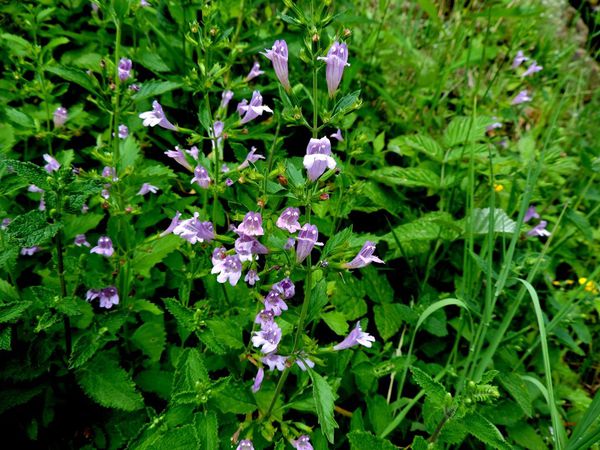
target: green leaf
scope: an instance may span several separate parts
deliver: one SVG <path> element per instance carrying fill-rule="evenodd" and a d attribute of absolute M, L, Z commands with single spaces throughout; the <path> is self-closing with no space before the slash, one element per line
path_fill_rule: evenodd
<path fill-rule="evenodd" d="M 424 371 L 414 366 L 410 368 L 414 382 L 420 386 L 424 391 L 426 396 L 430 398 L 434 402 L 438 404 L 443 404 L 446 397 L 447 392 L 442 384 L 435 380 Z"/>
<path fill-rule="evenodd" d="M 308 307 L 308 310 L 306 322 L 307 324 L 317 317 L 318 317 L 322 310 L 327 304 L 329 300 L 327 293 L 327 283 L 324 279 L 320 279 L 313 288 L 311 294 L 310 303 Z"/>
<path fill-rule="evenodd" d="M 20 36 L 7 33 L 2 33 L 0 36 L 3 42 L 1 42 L 9 48 L 12 51 L 16 54 L 20 54 L 24 55 L 26 54 L 30 56 L 34 54 L 32 44 Z"/>
<path fill-rule="evenodd" d="M 100 222 L 104 218 L 103 214 L 86 213 L 88 214 L 71 215 L 67 215 L 63 218 L 64 224 L 64 233 L 67 238 L 72 238 L 81 233 L 85 233 L 96 228 Z"/>
<path fill-rule="evenodd" d="M 133 167 L 140 156 L 140 148 L 137 142 L 133 136 L 130 136 L 120 143 L 120 157 L 121 157 L 119 166 L 120 172 L 123 171 L 129 167 Z"/>
<path fill-rule="evenodd" d="M 142 397 L 137 391 L 133 382 L 129 374 L 119 366 L 118 362 L 111 357 L 105 354 L 97 354 L 92 360 L 76 372 L 77 381 L 87 395 L 102 406 L 129 411 L 134 411 L 142 408 L 144 405 Z"/>
<path fill-rule="evenodd" d="M 41 385 L 31 388 L 27 388 L 11 389 L 4 387 L 0 391 L 0 414 L 17 406 L 25 404 L 45 390 L 44 387 Z"/>
<path fill-rule="evenodd" d="M 205 411 L 194 414 L 194 421 L 196 426 L 197 434 L 199 438 L 199 447 L 194 447 L 200 450 L 211 450 L 220 448 L 219 447 L 217 416 L 214 411 Z"/>
<path fill-rule="evenodd" d="M 137 329 L 131 338 L 132 343 L 138 347 L 142 352 L 148 356 L 152 362 L 157 362 L 159 361 L 166 344 L 166 336 L 164 324 L 162 316 L 159 316 L 151 321 L 143 324 Z"/>
<path fill-rule="evenodd" d="M 157 369 L 150 369 L 148 370 L 144 370 L 137 375 L 135 379 L 136 384 L 144 391 L 154 393 L 164 400 L 168 400 L 171 395 L 171 390 L 173 379 L 173 373 Z"/>
<path fill-rule="evenodd" d="M 6 107 L 4 111 L 8 120 L 14 124 L 20 126 L 24 128 L 35 128 L 35 123 L 33 119 L 27 114 L 19 110 L 10 107 Z"/>
<path fill-rule="evenodd" d="M 46 67 L 46 71 L 56 75 L 68 81 L 75 83 L 82 87 L 94 95 L 100 97 L 93 83 L 93 78 L 87 75 L 87 73 L 81 70 L 58 65 L 56 66 L 52 66 Z"/>
<path fill-rule="evenodd" d="M 500 374 L 498 378 L 501 384 L 516 401 L 527 417 L 531 417 L 533 413 L 532 401 L 527 388 L 522 378 L 514 373 L 510 372 Z"/>
<path fill-rule="evenodd" d="M 179 333 L 182 343 L 184 343 L 190 335 L 196 328 L 196 323 L 194 317 L 194 312 L 188 308 L 184 306 L 177 300 L 170 298 L 165 298 L 163 300 L 167 309 L 175 318 L 177 322 L 178 333 Z"/>
<path fill-rule="evenodd" d="M 348 324 L 346 321 L 345 317 L 342 313 L 335 311 L 330 311 L 332 312 L 321 313 L 321 317 L 331 330 L 335 332 L 338 335 L 342 336 L 346 334 L 348 330 Z"/>
<path fill-rule="evenodd" d="M 0 331 L 0 350 L 4 350 L 11 351 L 12 331 L 10 327 L 6 327 Z"/>
<path fill-rule="evenodd" d="M 34 210 L 17 217 L 10 223 L 6 230 L 11 240 L 23 247 L 30 247 L 42 244 L 46 242 L 56 235 L 62 226 L 61 223 L 48 224 L 46 220 L 45 212 Z"/>
<path fill-rule="evenodd" d="M 49 190 L 50 186 L 48 181 L 49 175 L 44 169 L 32 163 L 8 159 L 10 160 L 0 160 L 0 169 L 8 170 L 9 172 L 14 174 L 28 184 L 33 184 L 44 190 Z"/>
<path fill-rule="evenodd" d="M 180 88 L 182 84 L 178 82 L 166 81 L 153 81 L 144 82 L 140 89 L 134 97 L 135 101 L 139 101 L 144 100 L 150 98 L 154 99 L 156 97 L 160 95 L 174 90 Z"/>
<path fill-rule="evenodd" d="M 333 390 L 326 380 L 313 370 L 308 367 L 308 372 L 311 378 L 313 385 L 313 395 L 319 423 L 322 431 L 325 436 L 330 443 L 334 443 L 334 429 L 338 427 L 333 415 L 334 405 L 335 400 Z"/>
<path fill-rule="evenodd" d="M 199 438 L 196 429 L 193 425 L 189 424 L 183 426 L 167 430 L 164 434 L 161 435 L 155 440 L 143 447 L 154 450 L 185 450 L 202 448 L 199 445 Z"/>
<path fill-rule="evenodd" d="M 28 301 L 21 301 L 12 303 L 0 305 L 0 323 L 8 322 L 14 320 L 18 318 L 31 306 L 32 302 Z"/>
<path fill-rule="evenodd" d="M 377 303 L 389 303 L 393 302 L 394 296 L 394 291 L 385 274 L 378 271 L 374 265 L 370 265 L 362 269 L 362 278 L 367 294 L 371 300 Z"/>
<path fill-rule="evenodd" d="M 369 175 L 373 180 L 392 186 L 419 187 L 424 187 L 437 190 L 440 186 L 440 177 L 435 173 L 428 169 L 422 168 L 404 168 L 393 166 L 372 171 Z"/>
<path fill-rule="evenodd" d="M 523 448 L 530 450 L 548 450 L 548 448 L 542 437 L 537 433 L 535 428 L 525 422 L 521 422 L 507 428 L 507 432 L 508 436 Z M 588 447 L 579 447 L 581 449 Z"/>
<path fill-rule="evenodd" d="M 196 383 L 205 384 L 209 382 L 208 373 L 203 362 L 201 355 L 196 349 L 190 348 L 186 348 L 182 352 L 177 361 L 174 372 L 171 401 L 174 403 L 188 403 L 190 399 L 195 397 L 197 393 L 196 387 Z"/>
<path fill-rule="evenodd" d="M 371 433 L 366 431 L 353 431 L 348 434 L 348 439 L 350 443 L 350 450 L 397 450 L 399 449 L 388 440 L 377 437 Z"/>
<path fill-rule="evenodd" d="M 507 214 L 501 208 L 495 208 L 493 216 L 493 230 L 495 233 L 512 234 L 516 231 L 516 222 L 509 218 Z M 490 208 L 479 209 L 478 207 L 473 210 L 473 225 L 472 229 L 474 234 L 487 235 L 489 231 L 490 212 Z"/>
<path fill-rule="evenodd" d="M 462 421 L 463 425 L 468 432 L 479 440 L 492 448 L 504 450 L 512 450 L 511 446 L 507 444 L 499 430 L 487 419 L 478 413 L 477 412 L 468 414 L 460 420 Z"/>
<path fill-rule="evenodd" d="M 178 248 L 181 243 L 181 239 L 172 234 L 167 235 L 167 236 L 156 239 L 149 238 L 147 242 L 140 245 L 135 250 L 132 262 L 134 272 L 139 274 L 144 277 L 150 277 L 150 269 L 160 262 L 169 254 Z"/>
<path fill-rule="evenodd" d="M 403 146 L 409 149 L 419 151 L 435 161 L 441 162 L 444 157 L 444 153 L 443 149 L 436 140 L 429 136 L 417 134 L 412 136 L 405 136 L 396 138 L 390 141 L 388 148 L 392 151 L 403 156 L 406 155 L 410 156 L 410 151 L 403 150 Z"/>
<path fill-rule="evenodd" d="M 19 294 L 16 288 L 6 281 L 0 278 L 0 301 L 6 302 L 9 300 L 13 301 L 17 301 L 19 298 Z"/>
<path fill-rule="evenodd" d="M 414 323 L 417 319 L 417 315 L 408 306 L 400 304 L 383 304 L 374 307 L 374 316 L 377 329 L 381 337 L 384 341 L 387 340 L 396 334 L 400 329 L 403 323 Z"/>
<path fill-rule="evenodd" d="M 248 414 L 252 413 L 257 409 L 257 405 L 249 389 L 239 380 L 234 380 L 230 381 L 229 376 L 227 381 L 216 393 L 214 388 L 210 401 L 210 405 L 225 414 L 229 413 L 240 414 Z"/>
<path fill-rule="evenodd" d="M 471 117 L 456 117 L 451 122 L 445 131 L 443 141 L 446 146 L 451 147 L 477 141 L 485 137 L 486 129 L 490 122 L 489 117 L 476 117 L 473 121 Z M 468 149 L 466 153 L 468 156 Z"/>
<path fill-rule="evenodd" d="M 139 51 L 137 59 L 136 57 L 136 62 L 156 73 L 166 72 L 170 71 L 170 68 L 164 61 L 156 52 L 150 51 Z"/>
<path fill-rule="evenodd" d="M 355 108 L 359 103 L 357 104 L 361 92 L 362 91 L 358 90 L 346 95 L 339 100 L 334 107 L 332 115 L 332 119 L 339 114 L 344 114 Z"/>

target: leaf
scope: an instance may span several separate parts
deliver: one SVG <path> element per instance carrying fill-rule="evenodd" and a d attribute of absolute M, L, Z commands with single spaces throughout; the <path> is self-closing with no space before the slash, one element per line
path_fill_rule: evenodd
<path fill-rule="evenodd" d="M 374 316 L 377 329 L 381 337 L 384 341 L 387 340 L 393 336 L 400 330 L 402 323 L 414 323 L 417 319 L 417 315 L 408 306 L 400 304 L 383 304 L 374 307 Z"/>
<path fill-rule="evenodd" d="M 321 278 L 312 289 L 310 301 L 308 308 L 306 323 L 310 323 L 314 318 L 318 317 L 322 310 L 327 304 L 329 300 L 327 293 L 327 284 L 325 280 Z"/>
<path fill-rule="evenodd" d="M 33 184 L 44 190 L 49 190 L 50 188 L 48 181 L 49 174 L 42 168 L 32 163 L 15 160 L 0 160 L 0 169 L 4 169 L 9 171 L 9 173 L 13 173 L 27 184 Z"/>
<path fill-rule="evenodd" d="M 455 117 L 448 126 L 444 134 L 443 141 L 446 146 L 451 147 L 477 141 L 485 137 L 486 129 L 490 122 L 489 117 L 477 117 L 473 119 L 470 117 Z M 468 149 L 466 152 L 468 156 Z"/>
<path fill-rule="evenodd" d="M 362 278 L 367 294 L 371 300 L 377 303 L 389 303 L 393 302 L 394 296 L 394 291 L 387 278 L 386 275 L 378 271 L 372 264 L 362 269 Z"/>
<path fill-rule="evenodd" d="M 214 411 L 206 411 L 194 414 L 194 421 L 196 426 L 197 434 L 199 438 L 199 444 L 198 450 L 211 450 L 220 448 L 219 447 L 217 416 Z"/>
<path fill-rule="evenodd" d="M 4 350 L 11 351 L 12 331 L 10 327 L 6 327 L 0 331 L 0 350 Z"/>
<path fill-rule="evenodd" d="M 31 388 L 7 389 L 9 388 L 3 387 L 0 391 L 0 414 L 17 406 L 25 404 L 45 390 L 42 385 Z"/>
<path fill-rule="evenodd" d="M 88 214 L 70 215 L 64 217 L 64 233 L 67 238 L 75 237 L 78 234 L 85 233 L 97 227 L 100 222 L 105 216 L 102 214 L 86 213 Z"/>
<path fill-rule="evenodd" d="M 18 318 L 22 315 L 25 310 L 31 306 L 32 302 L 28 301 L 22 301 L 6 304 L 0 305 L 0 323 L 8 322 L 14 320 Z"/>
<path fill-rule="evenodd" d="M 0 278 L 0 301 L 7 302 L 8 300 L 17 301 L 19 298 L 19 294 L 16 288 L 6 281 Z"/>
<path fill-rule="evenodd" d="M 370 175 L 371 178 L 379 182 L 392 186 L 419 187 L 424 187 L 434 189 L 438 189 L 440 186 L 440 177 L 435 173 L 428 169 L 422 168 L 404 168 L 392 166 L 372 171 Z"/>
<path fill-rule="evenodd" d="M 162 316 L 144 324 L 137 329 L 131 338 L 132 343 L 142 350 L 142 352 L 148 356 L 152 362 L 158 362 L 166 344 L 166 335 Z"/>
<path fill-rule="evenodd" d="M 144 100 L 150 98 L 154 98 L 160 95 L 173 90 L 180 88 L 182 84 L 178 82 L 166 81 L 153 81 L 144 82 L 140 89 L 134 97 L 134 101 L 139 101 Z"/>
<path fill-rule="evenodd" d="M 133 167 L 140 156 L 140 148 L 137 142 L 134 137 L 130 136 L 120 143 L 120 166 L 119 164 L 120 171 L 123 171 L 129 167 Z"/>
<path fill-rule="evenodd" d="M 144 277 L 150 277 L 150 269 L 160 262 L 169 254 L 178 248 L 181 243 L 181 238 L 172 234 L 154 240 L 150 239 L 136 248 L 132 262 L 134 272 L 139 274 Z"/>
<path fill-rule="evenodd" d="M 208 373 L 204 365 L 203 360 L 198 350 L 191 348 L 186 348 L 180 355 L 176 364 L 173 379 L 171 402 L 176 403 L 189 403 L 190 398 L 194 398 L 198 393 L 196 389 L 196 383 L 205 384 L 209 382 Z"/>
<path fill-rule="evenodd" d="M 182 343 L 184 343 L 197 326 L 194 317 L 194 312 L 188 308 L 184 306 L 177 300 L 170 298 L 165 298 L 163 300 L 167 309 L 175 318 L 177 322 L 178 332 L 180 336 Z"/>
<path fill-rule="evenodd" d="M 258 408 L 255 400 L 249 389 L 239 380 L 230 381 L 230 376 L 225 384 L 215 393 L 216 389 L 212 389 L 213 393 L 209 405 L 217 409 L 224 414 L 230 413 L 239 414 L 248 414 L 252 413 Z"/>
<path fill-rule="evenodd" d="M 149 369 L 141 372 L 136 376 L 135 381 L 139 388 L 147 392 L 151 392 L 156 394 L 161 398 L 165 400 L 169 399 L 171 395 L 171 390 L 173 379 L 173 373 L 157 369 Z"/>
<path fill-rule="evenodd" d="M 388 148 L 392 151 L 403 156 L 412 153 L 401 149 L 404 147 L 421 152 L 433 160 L 440 162 L 443 160 L 444 155 L 443 149 L 437 141 L 430 136 L 417 134 L 412 136 L 404 136 L 396 138 L 390 141 Z"/>
<path fill-rule="evenodd" d="M 349 111 L 355 108 L 357 105 L 361 91 L 358 90 L 346 95 L 339 100 L 336 104 L 333 110 L 332 116 L 332 120 L 336 115 L 340 114 L 344 114 Z"/>
<path fill-rule="evenodd" d="M 24 128 L 35 128 L 36 126 L 34 120 L 27 114 L 19 110 L 10 107 L 6 107 L 4 111 L 8 120 L 14 124 L 20 126 Z"/>
<path fill-rule="evenodd" d="M 143 408 L 144 404 L 142 397 L 137 391 L 133 382 L 129 374 L 119 366 L 118 362 L 111 357 L 105 354 L 97 354 L 94 358 L 83 367 L 76 372 L 76 375 L 78 383 L 87 395 L 102 406 L 129 411 L 134 411 Z"/>
<path fill-rule="evenodd" d="M 34 210 L 17 217 L 10 223 L 6 230 L 11 240 L 12 240 L 22 247 L 31 247 L 42 244 L 46 242 L 56 235 L 62 226 L 62 223 L 47 224 L 45 213 L 41 211 Z"/>
<path fill-rule="evenodd" d="M 516 222 L 509 218 L 507 214 L 501 208 L 495 208 L 493 216 L 494 223 L 493 226 L 493 233 L 513 234 L 516 230 Z M 490 212 L 490 208 L 479 209 L 478 207 L 473 210 L 473 223 L 472 230 L 474 234 L 487 235 L 489 231 Z"/>
<path fill-rule="evenodd" d="M 467 432 L 492 448 L 504 450 L 512 450 L 511 446 L 507 444 L 499 430 L 487 419 L 478 413 L 471 413 L 462 418 L 463 425 Z"/>
<path fill-rule="evenodd" d="M 331 255 L 347 250 L 349 247 L 349 241 L 352 236 L 352 228 L 348 227 L 336 233 L 328 239 L 322 251 L 321 256 L 321 260 L 327 259 Z"/>
<path fill-rule="evenodd" d="M 82 87 L 91 93 L 95 96 L 100 97 L 92 81 L 93 79 L 85 72 L 81 70 L 58 65 L 56 66 L 52 66 L 46 67 L 46 71 L 56 75 L 66 80 L 74 83 Z"/>
<path fill-rule="evenodd" d="M 367 431 L 353 431 L 348 434 L 348 439 L 350 443 L 350 450 L 398 450 L 398 448 L 389 441 L 378 437 Z"/>
<path fill-rule="evenodd" d="M 332 312 L 321 313 L 321 317 L 331 330 L 335 332 L 336 334 L 341 336 L 346 334 L 348 331 L 348 324 L 346 321 L 345 317 L 342 313 L 335 311 L 330 311 Z"/>
<path fill-rule="evenodd" d="M 432 377 L 422 370 L 414 366 L 410 368 L 414 382 L 420 386 L 424 391 L 426 396 L 428 397 L 437 404 L 443 404 L 446 396 L 447 392 L 442 384 L 432 378 Z"/>
<path fill-rule="evenodd" d="M 516 401 L 527 417 L 531 417 L 533 412 L 532 401 L 526 386 L 522 378 L 516 374 L 510 372 L 500 374 L 498 378 L 501 384 Z"/>
<path fill-rule="evenodd" d="M 164 61 L 156 52 L 148 51 L 139 51 L 137 59 L 136 57 L 136 62 L 156 73 L 166 72 L 171 71 L 169 67 Z"/>
<path fill-rule="evenodd" d="M 34 55 L 33 51 L 32 44 L 20 36 L 7 33 L 2 33 L 0 36 L 3 42 L 1 42 L 9 48 L 9 49 L 17 54 L 21 54 Z"/>
<path fill-rule="evenodd" d="M 157 450 L 180 450 L 199 449 L 199 438 L 193 425 L 189 424 L 168 430 L 157 439 L 150 443 L 146 448 Z"/>
<path fill-rule="evenodd" d="M 319 423 L 322 431 L 325 436 L 330 443 L 334 443 L 334 429 L 338 427 L 333 416 L 334 404 L 334 394 L 331 387 L 323 377 L 313 370 L 307 367 L 313 384 L 313 395 Z"/>

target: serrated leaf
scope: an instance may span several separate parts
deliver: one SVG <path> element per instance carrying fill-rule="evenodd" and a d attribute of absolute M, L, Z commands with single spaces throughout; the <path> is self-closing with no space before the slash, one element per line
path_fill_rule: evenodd
<path fill-rule="evenodd" d="M 128 136 L 125 140 L 121 141 L 120 146 L 120 162 L 119 167 L 120 171 L 123 171 L 129 167 L 133 167 L 140 156 L 140 148 L 136 140 L 133 136 Z"/>
<path fill-rule="evenodd" d="M 444 401 L 447 393 L 442 384 L 432 378 L 432 377 L 422 370 L 413 366 L 410 369 L 414 382 L 420 386 L 424 391 L 426 396 L 430 398 L 434 402 L 441 405 Z"/>
<path fill-rule="evenodd" d="M 171 395 L 171 389 L 173 381 L 173 373 L 157 369 L 149 369 L 141 372 L 136 376 L 135 381 L 139 388 L 147 392 L 151 392 L 156 394 L 164 400 L 168 400 Z"/>
<path fill-rule="evenodd" d="M 389 303 L 393 301 L 394 297 L 394 291 L 385 274 L 378 271 L 376 267 L 372 265 L 362 268 L 362 275 L 363 281 L 368 297 L 376 303 Z"/>
<path fill-rule="evenodd" d="M 119 365 L 117 361 L 105 354 L 97 354 L 93 359 L 80 369 L 76 373 L 78 383 L 87 395 L 99 404 L 106 407 L 124 410 L 125 411 L 134 411 L 142 408 L 144 404 L 142 397 L 137 391 L 133 382 L 129 374 L 123 369 Z"/>
<path fill-rule="evenodd" d="M 188 308 L 184 306 L 177 300 L 170 298 L 165 298 L 163 300 L 167 309 L 175 318 L 177 322 L 178 332 L 183 344 L 196 327 L 196 323 L 194 317 L 194 312 Z"/>
<path fill-rule="evenodd" d="M 194 419 L 199 439 L 199 445 L 198 450 L 209 450 L 218 449 L 219 447 L 218 429 L 217 416 L 214 411 L 206 411 L 194 414 Z"/>
<path fill-rule="evenodd" d="M 143 447 L 159 450 L 181 450 L 198 449 L 200 441 L 195 426 L 188 424 L 177 428 L 169 429 L 156 440 L 151 443 L 148 447 Z"/>
<path fill-rule="evenodd" d="M 5 350 L 10 351 L 11 349 L 12 335 L 12 331 L 10 327 L 6 327 L 0 331 L 0 350 Z"/>
<path fill-rule="evenodd" d="M 467 431 L 482 442 L 496 449 L 509 450 L 513 447 L 507 444 L 497 427 L 479 413 L 469 413 L 461 420 Z"/>
<path fill-rule="evenodd" d="M 531 417 L 533 413 L 532 401 L 528 390 L 523 379 L 518 375 L 514 373 L 501 373 L 498 378 L 503 387 L 504 387 L 515 400 L 527 417 Z"/>
<path fill-rule="evenodd" d="M 495 207 L 493 217 L 493 233 L 511 234 L 515 232 L 516 228 L 516 222 L 511 219 L 503 210 Z M 490 212 L 490 208 L 482 208 L 484 209 L 475 208 L 473 212 L 473 224 L 472 229 L 474 234 L 487 235 L 489 231 Z"/>
<path fill-rule="evenodd" d="M 383 340 L 387 340 L 396 334 L 400 329 L 403 323 L 414 323 L 417 319 L 417 315 L 408 306 L 400 304 L 383 304 L 374 307 L 374 314 L 375 322 L 378 331 Z"/>
<path fill-rule="evenodd" d="M 170 253 L 178 248 L 181 243 L 181 238 L 172 234 L 166 236 L 159 239 L 150 240 L 146 243 L 140 244 L 135 251 L 132 263 L 133 270 L 140 275 L 146 277 L 150 277 L 150 269 L 160 262 Z"/>
<path fill-rule="evenodd" d="M 19 295 L 17 289 L 8 282 L 0 278 L 0 300 L 4 302 L 11 301 L 15 301 L 19 299 Z"/>
<path fill-rule="evenodd" d="M 354 108 L 359 100 L 359 98 L 361 91 L 357 90 L 342 97 L 336 104 L 333 110 L 332 118 L 339 114 L 343 114 Z"/>
<path fill-rule="evenodd" d="M 87 73 L 83 71 L 78 69 L 61 66 L 46 66 L 46 71 L 56 75 L 66 80 L 74 83 L 82 87 L 94 95 L 100 97 L 92 80 L 94 80 Z"/>
<path fill-rule="evenodd" d="M 28 301 L 21 301 L 12 303 L 0 305 L 0 323 L 8 322 L 16 319 L 20 317 L 23 313 L 25 311 L 31 306 L 32 302 Z"/>
<path fill-rule="evenodd" d="M 30 162 L 25 162 L 9 159 L 7 160 L 0 160 L 0 169 L 6 170 L 10 173 L 13 173 L 28 184 L 33 184 L 44 190 L 49 190 L 50 188 L 48 181 L 49 174 L 42 168 Z"/>
<path fill-rule="evenodd" d="M 486 129 L 490 122 L 489 117 L 477 117 L 473 119 L 469 117 L 456 117 L 449 124 L 445 131 L 443 141 L 446 146 L 451 147 L 477 141 L 485 137 Z"/>
<path fill-rule="evenodd" d="M 353 431 L 348 434 L 348 439 L 350 443 L 350 450 L 398 450 L 398 448 L 389 441 L 378 437 L 367 431 Z"/>
<path fill-rule="evenodd" d="M 438 142 L 430 136 L 417 134 L 412 136 L 405 136 L 393 139 L 388 146 L 390 150 L 401 155 L 404 155 L 408 153 L 403 147 L 418 151 L 424 154 L 435 161 L 441 162 L 444 156 L 442 148 Z"/>
<path fill-rule="evenodd" d="M 9 389 L 4 387 L 0 392 L 0 414 L 12 408 L 26 403 L 43 391 L 43 386 L 35 386 L 37 387 L 29 388 Z"/>
<path fill-rule="evenodd" d="M 321 430 L 330 443 L 334 443 L 334 429 L 338 427 L 333 415 L 334 405 L 335 400 L 333 391 L 331 387 L 323 377 L 313 370 L 308 367 L 308 372 L 313 384 L 313 395 L 319 423 L 321 427 Z"/>
<path fill-rule="evenodd" d="M 158 317 L 151 321 L 143 324 L 137 329 L 131 338 L 132 343 L 138 347 L 142 352 L 148 356 L 152 362 L 158 362 L 166 344 L 166 334 L 162 317 Z"/>
<path fill-rule="evenodd" d="M 153 81 L 144 82 L 140 89 L 134 97 L 135 101 L 139 101 L 144 100 L 150 98 L 154 98 L 160 95 L 173 90 L 180 88 L 182 84 L 178 82 L 168 81 Z"/>
<path fill-rule="evenodd" d="M 20 126 L 24 128 L 35 128 L 35 123 L 33 119 L 27 114 L 19 110 L 10 107 L 6 107 L 4 111 L 8 120 L 14 124 Z"/>
<path fill-rule="evenodd" d="M 404 168 L 391 166 L 369 172 L 369 176 L 376 181 L 392 186 L 419 187 L 424 187 L 437 190 L 440 186 L 440 177 L 435 173 L 428 169 L 422 168 Z"/>
<path fill-rule="evenodd" d="M 97 227 L 100 222 L 105 216 L 101 214 L 86 213 L 88 214 L 71 215 L 65 216 L 63 220 L 64 222 L 64 233 L 67 238 L 72 238 L 79 234 L 85 233 Z"/>
<path fill-rule="evenodd" d="M 6 230 L 11 240 L 15 242 L 22 247 L 31 247 L 45 243 L 55 236 L 63 225 L 61 223 L 47 224 L 45 213 L 41 211 L 34 210 L 16 217 L 9 225 Z"/>
<path fill-rule="evenodd" d="M 175 403 L 184 399 L 189 398 L 190 394 L 194 396 L 197 394 L 196 387 L 196 383 L 208 383 L 209 379 L 202 357 L 196 349 L 190 348 L 186 348 L 179 357 L 176 364 L 173 381 L 171 401 Z"/>
<path fill-rule="evenodd" d="M 337 311 L 329 311 L 331 312 L 321 313 L 321 317 L 328 327 L 338 335 L 343 336 L 348 332 L 348 324 L 344 315 Z"/>
<path fill-rule="evenodd" d="M 139 51 L 137 59 L 136 57 L 136 62 L 156 73 L 166 72 L 171 71 L 169 67 L 164 61 L 156 52 L 150 51 Z"/>
<path fill-rule="evenodd" d="M 240 381 L 228 381 L 217 393 L 213 387 L 213 394 L 210 401 L 210 405 L 217 409 L 224 414 L 230 413 L 239 414 L 249 414 L 254 412 L 257 408 L 257 406 L 253 396 L 248 388 L 243 385 Z"/>

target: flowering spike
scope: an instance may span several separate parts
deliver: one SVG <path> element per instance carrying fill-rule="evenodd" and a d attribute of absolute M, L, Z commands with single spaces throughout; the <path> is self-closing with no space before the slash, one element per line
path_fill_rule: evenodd
<path fill-rule="evenodd" d="M 163 128 L 172 130 L 177 131 L 177 127 L 170 123 L 166 117 L 162 108 L 162 106 L 155 99 L 152 104 L 153 110 L 151 111 L 144 112 L 138 115 L 143 121 L 143 126 L 149 126 L 153 127 L 157 125 L 161 126 Z"/>
<path fill-rule="evenodd" d="M 272 61 L 275 72 L 277 77 L 283 86 L 288 91 L 291 89 L 288 72 L 288 48 L 285 40 L 276 40 L 272 48 L 273 49 L 266 49 L 262 54 Z"/>
<path fill-rule="evenodd" d="M 336 167 L 336 163 L 331 154 L 331 143 L 327 137 L 324 137 L 320 139 L 311 138 L 307 147 L 307 151 L 303 161 L 304 166 L 307 170 L 308 174 L 308 178 L 312 181 L 316 180 L 324 173 L 327 168 L 331 170 Z"/>
<path fill-rule="evenodd" d="M 373 255 L 376 248 L 375 243 L 370 241 L 366 241 L 362 248 L 353 260 L 349 263 L 345 263 L 344 266 L 349 269 L 355 269 L 367 266 L 373 262 L 384 264 L 384 261 L 377 257 Z"/>
<path fill-rule="evenodd" d="M 343 341 L 333 347 L 336 351 L 350 348 L 359 344 L 364 346 L 370 348 L 375 340 L 375 338 L 369 334 L 362 331 L 362 330 L 358 321 L 355 327 L 348 335 Z"/>
<path fill-rule="evenodd" d="M 345 67 L 351 65 L 347 63 L 348 57 L 348 52 L 347 45 L 344 43 L 334 42 L 330 48 L 326 57 L 318 57 L 318 59 L 326 61 L 326 78 L 330 97 L 333 97 L 340 84 L 343 73 Z"/>

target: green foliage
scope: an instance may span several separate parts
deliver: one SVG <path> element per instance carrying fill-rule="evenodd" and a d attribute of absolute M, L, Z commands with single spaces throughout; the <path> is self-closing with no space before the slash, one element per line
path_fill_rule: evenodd
<path fill-rule="evenodd" d="M 334 443 L 334 429 L 339 427 L 333 416 L 334 402 L 335 401 L 334 392 L 329 384 L 325 379 L 312 369 L 308 369 L 308 372 L 312 381 L 313 389 L 313 396 L 318 417 L 322 432 L 330 443 Z"/>

